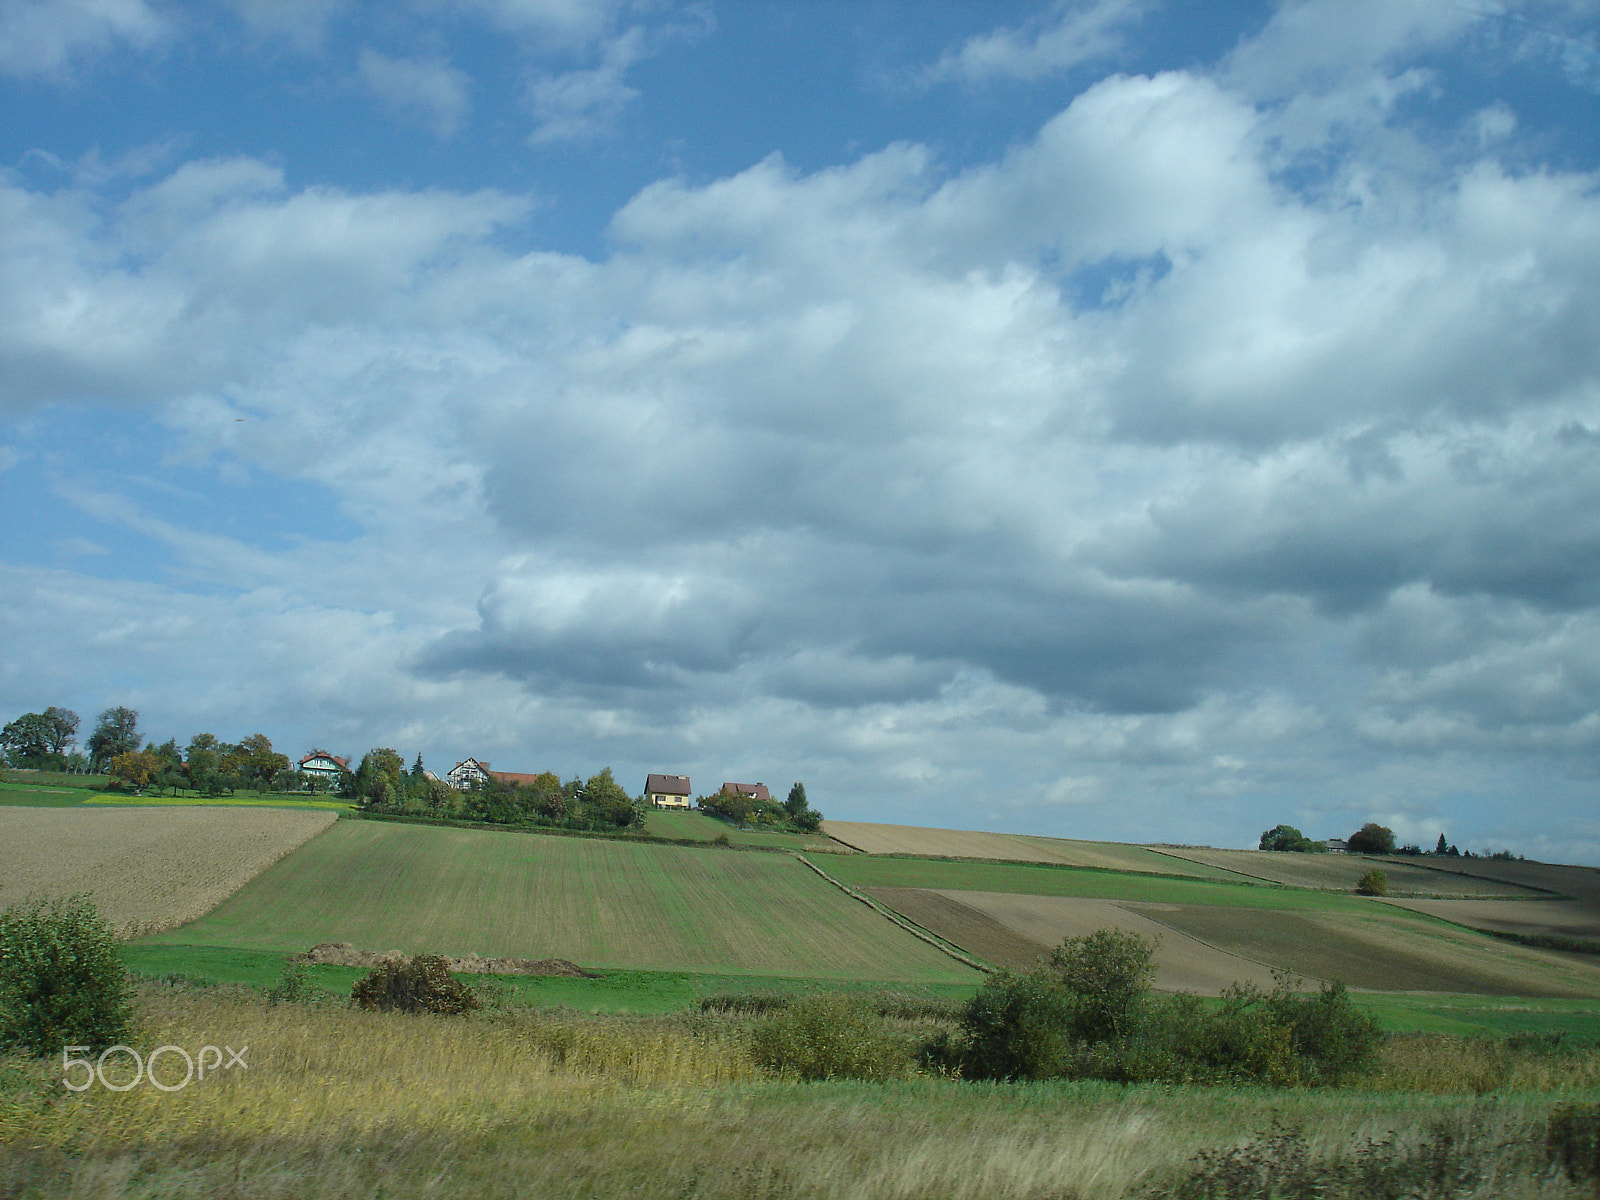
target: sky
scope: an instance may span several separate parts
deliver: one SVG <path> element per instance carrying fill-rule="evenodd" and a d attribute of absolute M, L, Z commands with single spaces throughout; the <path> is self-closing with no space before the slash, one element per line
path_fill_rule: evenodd
<path fill-rule="evenodd" d="M 58 704 L 84 717 L 126 704 L 149 739 L 265 734 L 286 754 L 390 747 L 441 772 L 470 755 L 506 770 L 588 776 L 608 765 L 631 792 L 653 771 L 806 790 L 827 817 L 1098 839 L 1245 846 L 1282 821 L 1322 839 L 1377 820 L 1402 840 L 1600 865 L 1600 8 L 1593 0 L 211 0 L 0 0 L 0 721 Z"/>

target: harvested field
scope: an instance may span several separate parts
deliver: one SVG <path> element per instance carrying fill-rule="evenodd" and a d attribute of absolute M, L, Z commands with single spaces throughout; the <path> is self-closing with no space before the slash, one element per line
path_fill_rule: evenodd
<path fill-rule="evenodd" d="M 1204 877 L 1226 877 L 1230 871 L 1197 862 L 1173 858 L 1141 846 L 1118 843 L 1090 842 L 1034 836 L 841 821 L 824 821 L 823 832 L 850 847 L 868 854 L 902 854 L 1060 864 L 1123 871 L 1166 873 Z"/>
<path fill-rule="evenodd" d="M 1440 859 L 1437 869 L 1451 878 L 1469 878 L 1513 884 L 1570 898 L 1600 911 L 1600 870 L 1592 867 L 1550 864 L 1526 861 L 1512 861 L 1483 858 L 1459 859 Z"/>
<path fill-rule="evenodd" d="M 1236 980 L 1271 988 L 1273 968 L 1321 981 L 1338 980 L 1357 989 L 1507 996 L 1600 997 L 1600 963 L 1578 956 L 1505 945 L 1427 920 L 1412 920 L 1374 903 L 1364 912 L 1300 912 L 971 891 L 869 888 L 868 894 L 986 962 L 1015 969 L 1031 968 L 1063 938 L 1110 927 L 1161 937 L 1156 987 L 1215 995 Z"/>
<path fill-rule="evenodd" d="M 118 929 L 165 930 L 195 919 L 218 905 L 266 868 L 336 822 L 332 812 L 265 808 L 58 808 L 0 807 L 0 906 L 14 904 L 32 895 L 59 896 L 82 892 L 90 895 L 104 916 Z"/>
<path fill-rule="evenodd" d="M 565 959 L 590 968 L 629 968 L 920 982 L 964 982 L 979 975 L 829 884 L 789 855 L 346 820 L 256 880 L 205 918 L 155 941 L 292 952 L 320 942 L 485 958 Z"/>
<path fill-rule="evenodd" d="M 1336 853 L 1314 854 L 1280 853 L 1262 851 L 1172 847 L 1165 851 L 1171 856 L 1233 873 L 1295 887 L 1354 892 L 1357 880 L 1375 864 L 1368 857 Z M 1500 897 L 1526 898 L 1537 893 L 1503 878 L 1492 878 L 1435 869 L 1408 859 L 1389 858 L 1377 863 L 1387 877 L 1390 895 L 1437 896 L 1476 898 Z"/>
<path fill-rule="evenodd" d="M 1600 942 L 1600 910 L 1593 905 L 1576 901 L 1560 900 L 1518 902 L 1446 900 L 1401 900 L 1390 901 L 1395 906 L 1473 928 L 1529 936 L 1551 936 Z"/>
<path fill-rule="evenodd" d="M 1488 995 L 1600 997 L 1600 965 L 1582 957 L 1509 945 L 1429 921 L 1408 919 L 1378 901 L 1365 913 L 1271 913 L 1260 910 L 1191 906 L 1144 910 L 1158 923 L 1212 945 L 1313 979 L 1340 980 L 1354 988 L 1387 991 L 1422 991 Z"/>
<path fill-rule="evenodd" d="M 986 957 L 977 945 L 969 945 L 960 939 L 988 937 L 982 944 L 998 955 L 987 961 L 1016 968 L 1029 968 L 1065 937 L 1082 936 L 1104 928 L 1117 928 L 1158 938 L 1156 988 L 1216 995 L 1233 982 L 1250 982 L 1269 988 L 1273 982 L 1270 968 L 1260 962 L 1207 945 L 1160 922 L 1147 907 L 1101 900 L 964 891 L 925 893 L 930 899 L 901 896 L 920 912 L 919 923 L 981 957 Z M 894 907 L 892 889 L 873 889 L 871 894 Z M 999 956 L 1014 953 L 1010 962 Z"/>

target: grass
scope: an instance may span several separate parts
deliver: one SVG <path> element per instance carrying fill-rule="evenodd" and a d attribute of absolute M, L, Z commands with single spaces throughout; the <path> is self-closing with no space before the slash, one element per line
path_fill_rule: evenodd
<path fill-rule="evenodd" d="M 1434 1038 L 1396 1040 L 1389 1059 L 1363 1085 L 1340 1091 L 1134 1087 L 1103 1083 L 977 1084 L 920 1076 L 876 1084 L 834 1081 L 803 1084 L 768 1077 L 753 1065 L 744 1021 L 687 1014 L 628 1019 L 512 1010 L 450 1019 L 364 1013 L 343 1006 L 268 1004 L 240 991 L 143 986 L 136 1048 L 248 1046 L 245 1068 L 217 1072 L 180 1090 L 64 1091 L 58 1061 L 0 1060 L 0 1195 L 298 1197 L 640 1197 L 644 1200 L 806 1197 L 827 1200 L 1130 1200 L 1172 1195 L 1205 1172 L 1201 1155 L 1244 1152 L 1268 1163 L 1306 1167 L 1277 1177 L 1282 1190 L 1306 1172 L 1326 1174 L 1365 1145 L 1385 1147 L 1384 1162 L 1409 1162 L 1446 1132 L 1451 1178 L 1488 1174 L 1488 1181 L 1423 1194 L 1525 1200 L 1593 1195 L 1593 1182 L 1556 1177 L 1542 1149 L 1558 1106 L 1596 1102 L 1596 1054 L 1567 1058 L 1565 1079 L 1533 1069 L 1547 1059 Z M 1384 1195 L 1331 1190 L 1272 1192 L 1277 1195 Z M 1234 1188 L 1202 1194 L 1242 1197 L 1270 1194 Z M 1501 1081 L 1478 1093 L 1495 1061 Z"/>
<path fill-rule="evenodd" d="M 726 822 L 699 811 L 666 810 L 650 808 L 645 811 L 645 832 L 652 836 L 671 839 L 689 839 L 709 843 L 725 835 L 733 845 L 789 850 L 837 850 L 844 849 L 822 834 L 809 835 L 786 832 L 739 829 Z"/>
<path fill-rule="evenodd" d="M 320 942 L 350 942 L 363 949 L 538 958 L 561 957 L 587 967 L 920 982 L 964 982 L 977 974 L 825 883 L 793 857 L 645 843 L 509 835 L 505 833 L 343 820 L 202 918 L 154 941 L 298 953 Z"/>
<path fill-rule="evenodd" d="M 107 791 L 109 777 L 62 774 L 55 778 L 39 779 L 29 776 L 0 783 L 0 806 L 47 807 L 77 807 L 90 805 L 129 807 L 270 807 L 348 812 L 354 809 L 352 802 L 326 797 L 321 798 L 249 791 L 240 791 L 230 796 L 214 797 L 156 795 L 136 796 L 127 793 Z"/>

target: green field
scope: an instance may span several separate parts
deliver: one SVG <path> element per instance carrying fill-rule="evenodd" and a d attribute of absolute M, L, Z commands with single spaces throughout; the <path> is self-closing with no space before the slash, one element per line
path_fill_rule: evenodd
<path fill-rule="evenodd" d="M 231 796 L 210 798 L 194 796 L 139 796 L 102 790 L 103 777 L 66 776 L 65 779 L 91 779 L 101 786 L 86 786 L 60 783 L 0 782 L 0 805 L 39 807 L 117 806 L 126 807 L 256 807 L 265 806 L 325 810 L 345 812 L 352 811 L 354 806 L 345 800 L 242 791 Z"/>
<path fill-rule="evenodd" d="M 827 979 L 962 982 L 978 975 L 833 887 L 789 855 L 344 820 L 268 870 L 211 913 L 152 942 L 297 952 L 322 942 L 349 942 L 363 949 L 571 960 L 585 967 L 663 969 L 718 973 L 808 976 Z"/>
<path fill-rule="evenodd" d="M 844 849 L 825 836 L 740 829 L 703 812 L 647 808 L 645 814 L 645 831 L 651 836 L 669 839 L 711 842 L 725 835 L 733 844 L 787 850 L 813 850 Z"/>

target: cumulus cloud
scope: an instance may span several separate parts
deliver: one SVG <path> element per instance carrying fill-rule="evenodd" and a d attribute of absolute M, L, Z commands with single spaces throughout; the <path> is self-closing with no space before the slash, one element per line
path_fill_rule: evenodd
<path fill-rule="evenodd" d="M 0 7 L 0 72 L 20 77 L 62 81 L 70 78 L 79 64 L 120 48 L 147 51 L 168 39 L 174 33 L 169 20 L 142 0 L 6 0 Z"/>
<path fill-rule="evenodd" d="M 924 75 L 925 81 L 956 80 L 979 83 L 1001 80 L 1031 81 L 1113 56 L 1124 48 L 1130 32 L 1155 5 L 1155 0 L 1057 0 L 1037 16 L 1017 26 L 1004 27 L 966 39 L 959 47 L 945 54 Z"/>
<path fill-rule="evenodd" d="M 221 462 L 325 488 L 360 533 L 267 550 L 158 515 L 119 480 L 59 484 L 83 514 L 159 543 L 187 590 L 143 586 L 123 595 L 40 569 L 13 583 L 5 611 L 35 684 L 58 641 L 35 613 L 58 598 L 105 637 L 98 651 L 145 661 L 202 638 L 279 639 L 283 708 L 315 707 L 332 728 L 356 728 L 343 694 L 378 696 L 372 728 L 397 738 L 448 705 L 465 753 L 550 744 L 699 772 L 770 746 L 761 775 L 829 776 L 929 820 L 999 779 L 1018 822 L 1066 805 L 1082 833 L 1119 831 L 1092 801 L 1131 793 L 1176 806 L 1167 837 L 1195 841 L 1230 812 L 1255 829 L 1261 797 L 1306 796 L 1304 820 L 1361 823 L 1349 794 L 1425 832 L 1451 791 L 1514 781 L 1511 755 L 1547 755 L 1561 792 L 1600 744 L 1593 560 L 1600 547 L 1600 204 L 1590 172 L 1513 169 L 1495 155 L 1516 114 L 1490 112 L 1460 144 L 1404 171 L 1387 136 L 1350 134 L 1394 124 L 1416 50 L 1457 39 L 1474 14 L 1438 5 L 1341 6 L 1288 4 L 1219 70 L 1107 76 L 991 160 L 952 170 L 926 147 L 900 142 L 809 172 L 774 156 L 718 178 L 653 182 L 613 214 L 606 255 L 591 258 L 507 245 L 529 205 L 506 193 L 302 188 L 254 157 L 188 162 L 123 194 L 80 180 L 53 190 L 0 180 L 0 394 L 13 413 L 82 398 L 158 405 L 171 468 Z M 1046 23 L 968 43 L 940 69 L 965 76 L 1057 70 L 1110 46 L 1140 6 L 1053 7 Z M 649 45 L 621 34 L 593 75 L 530 97 L 548 138 L 587 135 L 625 100 L 627 69 Z M 506 3 L 476 12 L 593 39 L 579 6 Z M 371 55 L 364 69 L 415 97 L 444 61 Z M 1299 187 L 1285 164 L 1310 145 L 1323 168 Z M 1289 95 L 1285 62 L 1326 83 Z M 329 646 L 326 677 L 292 669 Z M 424 102 L 428 120 L 460 120 L 448 103 Z"/>
<path fill-rule="evenodd" d="M 406 117 L 420 119 L 438 138 L 449 138 L 459 130 L 470 110 L 467 76 L 445 60 L 391 57 L 369 48 L 362 49 L 358 62 L 358 73 L 361 84 L 390 109 Z"/>

